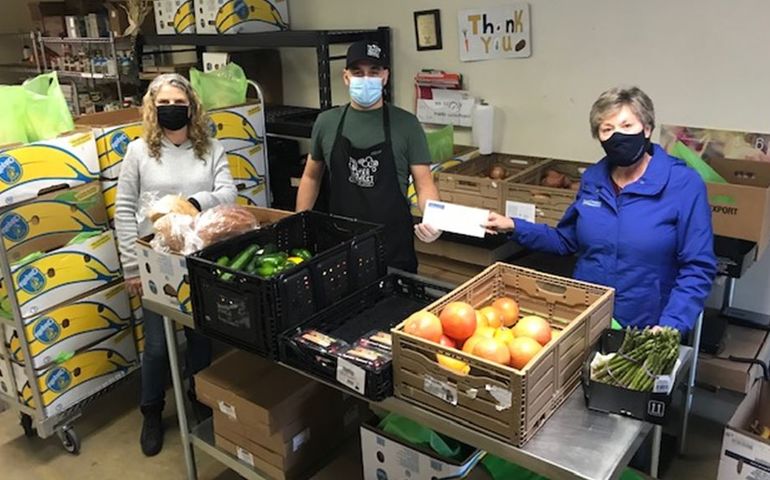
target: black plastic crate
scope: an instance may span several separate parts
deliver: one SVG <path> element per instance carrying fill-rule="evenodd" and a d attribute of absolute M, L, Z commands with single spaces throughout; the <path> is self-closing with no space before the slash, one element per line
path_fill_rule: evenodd
<path fill-rule="evenodd" d="M 280 335 L 280 361 L 327 381 L 337 382 L 337 370 L 338 358 L 335 354 L 326 352 L 320 353 L 295 342 L 293 338 L 296 334 L 306 329 L 312 329 L 352 344 L 370 331 L 379 330 L 387 332 L 410 315 L 450 292 L 453 287 L 409 274 L 401 273 L 392 273 L 383 279 L 372 284 L 359 294 L 352 296 L 320 312 L 305 322 L 287 330 Z M 384 367 L 377 370 L 366 369 L 365 385 L 363 395 L 372 400 L 378 401 L 393 395 L 393 379 L 392 362 L 388 362 Z"/>
<path fill-rule="evenodd" d="M 582 383 L 586 405 L 589 409 L 602 412 L 619 414 L 656 424 L 665 425 L 670 417 L 670 409 L 671 399 L 676 389 L 672 388 L 671 393 L 659 393 L 635 391 L 594 381 L 590 377 L 590 365 L 596 354 L 600 353 L 604 354 L 616 352 L 620 349 L 626 332 L 622 330 L 606 330 L 600 340 L 598 347 L 589 356 L 584 365 L 582 373 Z M 674 379 L 675 385 L 678 379 Z"/>
<path fill-rule="evenodd" d="M 205 334 L 245 350 L 273 359 L 278 355 L 277 337 L 279 333 L 304 321 L 318 311 L 360 290 L 386 275 L 382 226 L 342 217 L 309 211 L 287 217 L 276 223 L 211 246 L 187 257 L 193 303 L 193 314 L 196 326 Z M 273 243 L 281 250 L 305 248 L 316 254 L 311 259 L 268 279 L 216 265 L 216 259 L 226 255 L 231 257 L 255 242 L 261 245 Z M 223 272 L 231 272 L 232 278 L 226 281 L 220 278 Z"/>

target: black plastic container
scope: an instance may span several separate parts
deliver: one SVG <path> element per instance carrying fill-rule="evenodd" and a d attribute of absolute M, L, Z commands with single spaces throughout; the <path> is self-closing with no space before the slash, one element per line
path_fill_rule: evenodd
<path fill-rule="evenodd" d="M 453 287 L 408 274 L 392 273 L 383 279 L 374 283 L 358 294 L 354 295 L 320 312 L 305 322 L 282 333 L 280 337 L 280 361 L 327 381 L 337 382 L 338 355 L 327 352 L 320 353 L 297 343 L 292 339 L 296 334 L 306 329 L 313 329 L 330 336 L 352 344 L 370 331 L 379 330 L 387 332 L 410 315 L 450 292 Z M 393 380 L 392 361 L 377 369 L 366 369 L 365 382 L 363 395 L 372 400 L 378 401 L 393 395 Z"/>
<path fill-rule="evenodd" d="M 293 215 L 267 227 L 215 244 L 187 257 L 194 306 L 193 312 L 196 328 L 207 335 L 248 351 L 273 359 L 277 358 L 278 350 L 277 337 L 279 333 L 304 321 L 320 310 L 361 290 L 386 274 L 382 226 L 342 217 L 309 211 Z M 282 251 L 305 247 L 315 254 L 311 259 L 268 279 L 216 265 L 216 259 L 226 255 L 231 258 L 248 246 L 255 243 L 262 245 L 273 243 Z M 233 276 L 227 281 L 220 279 L 223 272 L 230 272 Z"/>
<path fill-rule="evenodd" d="M 672 388 L 669 393 L 659 393 L 635 391 L 594 381 L 590 377 L 590 365 L 596 354 L 600 353 L 604 354 L 617 352 L 621 347 L 626 332 L 622 330 L 606 330 L 601 338 L 597 349 L 590 354 L 584 365 L 582 375 L 582 383 L 586 404 L 589 409 L 602 412 L 619 414 L 656 424 L 665 425 L 669 418 L 671 398 L 676 389 Z"/>
<path fill-rule="evenodd" d="M 725 275 L 734 278 L 740 278 L 754 262 L 757 251 L 757 244 L 749 241 L 738 239 L 719 236 L 714 236 L 714 249 L 718 262 L 718 274 Z"/>

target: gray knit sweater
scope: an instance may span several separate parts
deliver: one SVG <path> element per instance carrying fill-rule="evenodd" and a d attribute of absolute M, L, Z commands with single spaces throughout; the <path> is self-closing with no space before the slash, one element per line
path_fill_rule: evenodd
<path fill-rule="evenodd" d="M 178 147 L 164 137 L 161 147 L 160 161 L 150 157 L 144 139 L 137 139 L 130 143 L 124 158 L 119 176 L 116 203 L 115 226 L 118 239 L 121 260 L 126 278 L 131 278 L 140 275 L 135 250 L 136 239 L 152 233 L 152 226 L 148 219 L 142 217 L 143 209 L 141 204 L 149 195 L 158 198 L 170 194 L 177 194 L 185 198 L 194 198 L 204 210 L 223 204 L 234 203 L 237 194 L 223 146 L 213 138 L 208 152 L 203 159 L 196 156 L 189 140 Z"/>

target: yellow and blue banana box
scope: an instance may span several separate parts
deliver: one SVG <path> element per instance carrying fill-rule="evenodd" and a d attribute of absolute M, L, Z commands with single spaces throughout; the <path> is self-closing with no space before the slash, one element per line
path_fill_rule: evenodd
<path fill-rule="evenodd" d="M 220 141 L 227 152 L 233 151 L 265 144 L 265 128 L 264 113 L 259 102 L 250 101 L 245 104 L 209 111 L 211 135 Z"/>
<path fill-rule="evenodd" d="M 102 194 L 107 217 L 109 222 L 114 223 L 117 192 L 117 180 L 106 180 L 102 179 L 101 184 Z"/>
<path fill-rule="evenodd" d="M 229 164 L 231 173 L 236 185 L 242 185 L 248 187 L 267 183 L 267 170 L 264 147 L 262 143 L 249 147 L 226 153 Z"/>
<path fill-rule="evenodd" d="M 191 34 L 196 33 L 196 16 L 193 4 L 193 0 L 154 0 L 154 10 L 156 25 L 156 32 L 161 35 L 184 34 Z"/>
<path fill-rule="evenodd" d="M 197 34 L 229 34 L 280 31 L 289 29 L 289 12 L 287 0 L 194 0 L 197 18 Z"/>
<path fill-rule="evenodd" d="M 9 261 L 13 263 L 32 252 L 43 250 L 52 245 L 63 245 L 77 234 L 104 231 L 109 225 L 99 182 L 91 182 L 84 185 L 70 189 L 59 190 L 13 206 L 0 211 L 0 230 Z"/>
<path fill-rule="evenodd" d="M 9 366 L 1 354 L 0 356 L 0 403 L 2 400 L 3 396 L 11 397 L 15 400 L 17 397 L 17 389 L 16 389 L 12 378 L 10 374 Z"/>
<path fill-rule="evenodd" d="M 192 306 L 190 296 L 190 286 L 185 256 L 180 254 L 159 252 L 154 250 L 149 243 L 152 237 L 147 237 L 137 242 L 136 248 L 144 297 L 156 302 L 187 314 L 192 314 Z"/>
<path fill-rule="evenodd" d="M 238 195 L 236 199 L 236 203 L 243 206 L 262 207 L 267 207 L 268 205 L 267 191 L 266 184 L 264 183 L 258 185 L 245 187 L 239 185 Z"/>
<path fill-rule="evenodd" d="M 145 340 L 144 323 L 142 322 L 135 325 L 133 329 L 134 335 L 134 339 L 136 346 L 137 352 L 141 360 L 141 356 L 144 352 Z"/>
<path fill-rule="evenodd" d="M 140 137 L 143 133 L 140 108 L 131 108 L 114 111 L 96 113 L 79 117 L 75 122 L 79 126 L 91 128 L 95 136 L 99 162 L 100 176 L 104 179 L 118 179 L 122 162 L 130 142 Z"/>
<path fill-rule="evenodd" d="M 110 336 L 130 326 L 132 318 L 128 295 L 124 286 L 120 283 L 83 297 L 69 304 L 54 308 L 39 316 L 25 322 L 23 335 L 32 356 L 32 366 L 37 370 L 57 361 L 61 356 L 70 354 Z M 6 327 L 6 342 L 11 358 L 15 361 L 23 364 L 25 360 L 19 333 L 14 328 Z"/>
<path fill-rule="evenodd" d="M 114 236 L 111 230 L 74 244 L 69 244 L 57 249 L 26 258 L 12 267 L 12 283 L 21 311 L 22 317 L 27 318 L 38 315 L 42 312 L 119 279 L 122 275 Z"/>
<path fill-rule="evenodd" d="M 126 329 L 93 346 L 77 353 L 71 357 L 45 370 L 37 370 L 34 379 L 27 379 L 23 372 L 16 378 L 18 392 L 23 403 L 33 408 L 39 408 L 31 387 L 35 383 L 40 390 L 43 404 L 41 409 L 48 417 L 60 413 L 99 392 L 126 376 L 137 364 L 137 356 L 132 329 Z"/>
<path fill-rule="evenodd" d="M 132 313 L 134 321 L 137 324 L 141 322 L 143 317 L 143 311 L 142 307 L 141 298 L 133 295 L 129 295 L 130 306 Z"/>
<path fill-rule="evenodd" d="M 56 187 L 75 187 L 98 179 L 99 170 L 95 139 L 93 133 L 86 129 L 81 129 L 53 139 L 21 145 L 0 147 L 0 205 L 7 206 L 37 197 L 41 192 Z"/>

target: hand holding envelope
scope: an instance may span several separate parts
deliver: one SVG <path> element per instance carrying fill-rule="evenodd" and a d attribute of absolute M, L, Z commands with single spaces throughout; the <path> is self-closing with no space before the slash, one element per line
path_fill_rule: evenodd
<path fill-rule="evenodd" d="M 448 231 L 454 233 L 481 238 L 485 237 L 485 230 L 484 225 L 488 222 L 490 215 L 490 211 L 488 210 L 470 207 L 437 201 L 429 200 L 426 205 L 423 220 L 423 225 L 431 227 L 435 230 Z"/>

